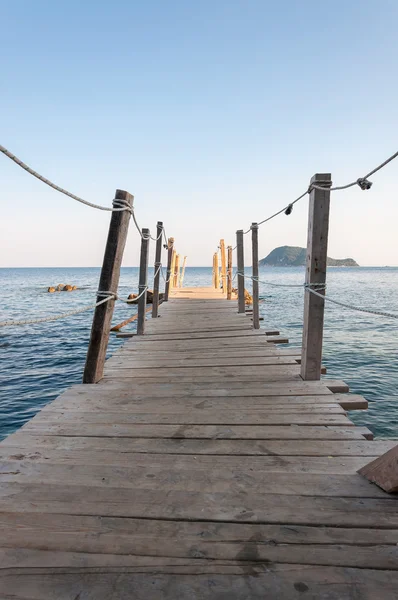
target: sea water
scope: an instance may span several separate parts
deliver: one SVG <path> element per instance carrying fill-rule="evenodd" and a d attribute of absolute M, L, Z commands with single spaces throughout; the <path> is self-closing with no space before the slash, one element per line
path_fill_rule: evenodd
<path fill-rule="evenodd" d="M 0 328 L 0 439 L 19 428 L 45 405 L 73 384 L 81 382 L 91 325 L 93 310 L 63 320 L 33 325 Z M 357 312 L 326 302 L 323 353 L 323 364 L 327 367 L 328 377 L 344 380 L 350 387 L 351 392 L 361 394 L 369 401 L 369 410 L 350 412 L 350 417 L 356 424 L 368 426 L 378 437 L 398 437 L 398 370 L 397 360 L 398 338 L 398 320 Z M 94 303 L 100 272 L 99 268 L 21 268 L 17 269 L 0 269 L 0 286 L 1 292 L 0 321 L 12 319 L 31 319 L 58 314 Z M 302 331 L 304 289 L 299 287 L 277 287 L 268 284 L 302 284 L 304 280 L 304 268 L 280 268 L 262 267 L 259 278 L 266 283 L 260 283 L 260 314 L 264 319 L 260 325 L 264 327 L 276 327 L 290 338 L 290 346 L 300 347 Z M 342 302 L 362 307 L 398 313 L 398 268 L 362 268 L 328 268 L 327 295 Z M 138 293 L 138 268 L 122 268 L 118 295 L 126 297 L 132 292 Z M 189 286 L 211 286 L 212 268 L 186 268 L 184 285 Z M 136 312 L 136 306 L 116 302 L 113 324 L 124 320 Z M 77 285 L 78 289 L 72 292 L 47 293 L 47 288 L 61 283 Z M 109 356 L 124 342 L 112 333 L 107 351 Z M 134 331 L 136 324 L 132 323 L 122 331 Z M 153 269 L 149 270 L 150 287 L 153 279 Z M 246 287 L 251 290 L 250 279 L 246 279 Z"/>

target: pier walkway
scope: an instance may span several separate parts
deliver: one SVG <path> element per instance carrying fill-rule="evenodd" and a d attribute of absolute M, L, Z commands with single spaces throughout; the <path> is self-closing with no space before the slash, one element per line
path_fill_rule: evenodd
<path fill-rule="evenodd" d="M 132 337 L 107 361 L 103 379 L 97 385 L 75 385 L 56 399 L 27 424 L 0 444 L 1 469 L 0 480 L 0 599 L 5 600 L 170 600 L 201 599 L 244 600 L 259 599 L 388 600 L 398 597 L 398 501 L 356 473 L 358 469 L 396 445 L 396 441 L 373 441 L 370 430 L 352 425 L 346 410 L 367 408 L 366 399 L 349 393 L 343 381 L 303 381 L 300 377 L 300 350 L 278 346 L 285 340 L 272 325 L 253 331 L 250 314 L 237 314 L 237 304 L 213 288 L 184 288 L 171 292 L 169 302 L 160 306 L 158 319 L 147 320 L 145 335 Z"/>

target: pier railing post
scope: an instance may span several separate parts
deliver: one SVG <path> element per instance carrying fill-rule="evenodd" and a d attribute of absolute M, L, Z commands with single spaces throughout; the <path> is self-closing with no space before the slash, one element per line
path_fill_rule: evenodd
<path fill-rule="evenodd" d="M 184 280 L 185 275 L 185 271 L 186 267 L 187 256 L 184 256 L 182 268 L 181 273 L 180 282 L 180 286 L 182 289 Z"/>
<path fill-rule="evenodd" d="M 215 255 L 215 287 L 218 291 L 220 288 L 220 278 L 219 259 L 218 252 L 216 252 Z"/>
<path fill-rule="evenodd" d="M 214 254 L 213 257 L 213 268 L 212 277 L 213 287 L 216 288 L 216 267 L 215 260 L 216 254 Z"/>
<path fill-rule="evenodd" d="M 324 296 L 324 287 L 326 279 L 328 231 L 329 227 L 329 214 L 331 178 L 331 174 L 315 174 L 311 180 L 311 184 L 315 184 L 325 189 L 314 189 L 310 190 L 307 253 L 305 282 L 306 288 L 315 284 L 314 289 Z M 322 348 L 324 315 L 324 299 L 311 293 L 305 288 L 304 297 L 304 316 L 301 367 L 301 376 L 303 380 L 319 380 L 321 375 Z"/>
<path fill-rule="evenodd" d="M 253 329 L 260 329 L 259 314 L 259 285 L 258 278 L 259 274 L 258 257 L 258 224 L 253 222 L 251 226 L 252 238 L 252 291 L 253 301 L 252 299 L 253 307 Z"/>
<path fill-rule="evenodd" d="M 226 278 L 227 280 L 226 265 L 226 258 L 225 243 L 224 239 L 221 239 L 220 242 L 221 265 L 221 276 L 222 290 L 224 294 L 227 292 L 227 283 Z"/>
<path fill-rule="evenodd" d="M 173 246 L 172 258 L 171 265 L 171 274 L 170 285 L 170 289 L 173 289 L 175 286 L 175 271 L 176 255 L 176 251 Z"/>
<path fill-rule="evenodd" d="M 180 269 L 180 255 L 178 254 L 176 254 L 175 263 L 175 268 L 174 283 L 174 287 L 177 288 L 179 287 Z"/>
<path fill-rule="evenodd" d="M 245 313 L 245 298 L 244 265 L 244 257 L 243 234 L 243 230 L 239 230 L 236 232 L 237 250 L 237 268 L 238 276 L 237 274 L 238 288 L 238 313 Z"/>
<path fill-rule="evenodd" d="M 155 273 L 154 278 L 153 301 L 152 310 L 152 318 L 158 318 L 159 295 L 160 275 L 161 262 L 161 258 L 163 243 L 163 222 L 158 222 L 157 225 L 156 248 L 155 252 L 154 273 Z"/>
<path fill-rule="evenodd" d="M 232 247 L 228 245 L 227 252 L 227 299 L 231 301 L 232 295 Z"/>
<path fill-rule="evenodd" d="M 149 252 L 150 230 L 146 228 L 142 228 L 141 250 L 140 259 L 139 282 L 138 291 L 140 296 L 138 300 L 137 335 L 143 335 L 145 331 L 146 307 L 147 294 L 148 276 L 148 264 Z"/>
<path fill-rule="evenodd" d="M 170 238 L 169 237 L 168 242 L 167 269 L 165 289 L 165 292 L 164 301 L 168 301 L 171 281 L 171 272 L 172 260 L 173 252 L 174 238 Z"/>
<path fill-rule="evenodd" d="M 119 281 L 121 264 L 127 236 L 131 213 L 127 210 L 112 212 L 99 283 L 99 292 L 117 292 Z M 95 308 L 89 344 L 83 377 L 83 383 L 97 383 L 102 377 L 114 308 L 115 300 L 113 298 Z M 128 206 L 133 207 L 133 196 L 124 190 L 116 190 L 115 200 L 124 200 Z M 103 296 L 97 296 L 97 301 L 104 300 Z"/>

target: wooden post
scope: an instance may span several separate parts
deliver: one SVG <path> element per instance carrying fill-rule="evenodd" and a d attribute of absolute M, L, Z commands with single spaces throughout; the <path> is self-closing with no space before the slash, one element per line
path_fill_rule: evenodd
<path fill-rule="evenodd" d="M 179 287 L 179 271 L 180 259 L 180 255 L 178 254 L 176 255 L 175 264 L 175 268 L 174 283 L 174 287 Z"/>
<path fill-rule="evenodd" d="M 244 257 L 243 234 L 243 230 L 239 230 L 236 232 L 237 248 L 237 268 L 238 276 L 237 274 L 238 288 L 238 313 L 245 313 L 245 298 L 244 265 Z M 239 275 L 240 272 L 243 275 Z"/>
<path fill-rule="evenodd" d="M 311 179 L 311 183 L 324 187 L 324 190 L 314 189 L 310 192 L 306 272 L 305 284 L 318 284 L 314 289 L 324 296 L 321 284 L 325 285 L 326 279 L 327 252 L 329 217 L 331 174 L 325 174 L 317 174 Z M 324 299 L 305 290 L 304 303 L 304 316 L 301 367 L 301 377 L 305 380 L 319 380 L 321 375 L 321 368 L 324 312 Z"/>
<path fill-rule="evenodd" d="M 99 292 L 111 291 L 116 293 L 118 288 L 121 264 L 126 241 L 130 217 L 130 212 L 126 210 L 112 212 L 99 283 Z M 83 377 L 83 383 L 97 383 L 102 377 L 114 308 L 115 300 L 111 299 L 95 308 L 89 344 Z M 115 200 L 124 200 L 128 206 L 133 207 L 133 196 L 124 190 L 116 190 Z M 97 296 L 97 302 L 105 298 L 102 296 Z"/>
<path fill-rule="evenodd" d="M 226 268 L 226 259 L 225 242 L 222 238 L 220 241 L 221 264 L 221 275 L 222 289 L 225 294 L 227 291 L 227 286 L 226 275 L 227 277 Z"/>
<path fill-rule="evenodd" d="M 138 302 L 137 335 L 143 335 L 145 331 L 146 305 L 147 295 L 146 288 L 148 284 L 148 264 L 149 252 L 150 230 L 143 227 L 142 232 L 140 263 L 138 294 L 143 293 Z"/>
<path fill-rule="evenodd" d="M 172 253 L 171 268 L 170 288 L 171 289 L 175 288 L 174 287 L 175 274 L 175 270 L 176 252 L 174 248 L 173 249 Z"/>
<path fill-rule="evenodd" d="M 159 295 L 160 273 L 161 261 L 161 257 L 163 242 L 163 222 L 157 222 L 157 229 L 155 257 L 154 267 L 155 271 L 154 280 L 153 299 L 152 310 L 152 318 L 158 318 Z"/>
<path fill-rule="evenodd" d="M 215 258 L 215 287 L 218 291 L 220 288 L 220 278 L 219 265 L 219 261 L 218 252 L 214 254 Z"/>
<path fill-rule="evenodd" d="M 180 287 L 183 287 L 183 285 L 185 274 L 185 270 L 186 266 L 187 256 L 184 256 L 183 262 L 181 275 L 180 282 Z"/>
<path fill-rule="evenodd" d="M 165 292 L 164 301 L 168 301 L 169 297 L 169 293 L 171 280 L 171 268 L 172 258 L 173 252 L 174 238 L 169 238 L 168 241 L 168 250 L 167 267 L 167 271 L 165 288 Z"/>
<path fill-rule="evenodd" d="M 252 292 L 253 316 L 253 329 L 260 329 L 259 316 L 259 288 L 258 277 L 259 273 L 258 258 L 258 224 L 253 222 L 251 226 L 252 236 L 252 286 L 253 294 Z"/>
<path fill-rule="evenodd" d="M 227 299 L 231 301 L 232 295 L 232 247 L 228 245 L 227 252 Z"/>
<path fill-rule="evenodd" d="M 216 268 L 215 264 L 216 258 L 215 259 L 216 255 L 215 253 L 213 256 L 213 271 L 212 275 L 213 287 L 216 288 Z"/>

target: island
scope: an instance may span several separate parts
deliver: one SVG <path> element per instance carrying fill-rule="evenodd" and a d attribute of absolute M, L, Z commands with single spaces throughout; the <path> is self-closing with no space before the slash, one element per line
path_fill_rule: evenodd
<path fill-rule="evenodd" d="M 306 248 L 287 246 L 283 246 L 274 249 L 264 258 L 259 261 L 259 266 L 272 266 L 276 267 L 285 266 L 287 267 L 292 266 L 305 266 L 306 262 Z M 359 266 L 355 260 L 351 258 L 339 259 L 335 259 L 328 257 L 327 260 L 327 266 L 332 267 L 357 267 Z"/>

